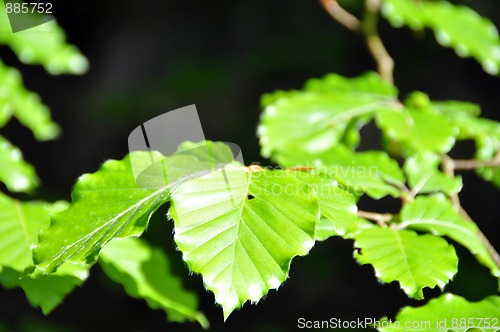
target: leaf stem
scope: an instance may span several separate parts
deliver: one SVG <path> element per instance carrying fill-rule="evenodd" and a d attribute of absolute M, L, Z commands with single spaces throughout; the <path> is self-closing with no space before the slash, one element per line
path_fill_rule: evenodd
<path fill-rule="evenodd" d="M 325 10 L 332 18 L 345 27 L 350 30 L 354 32 L 361 32 L 361 24 L 360 20 L 353 15 L 347 11 L 335 0 L 320 0 L 321 4 Z"/>
<path fill-rule="evenodd" d="M 393 219 L 394 215 L 387 213 L 383 214 L 374 212 L 359 210 L 357 212 L 358 217 L 364 218 L 369 220 L 374 221 L 381 227 L 387 227 L 387 222 Z"/>
<path fill-rule="evenodd" d="M 378 24 L 379 12 L 382 4 L 382 0 L 365 0 L 365 13 L 362 22 L 362 26 L 368 48 L 377 65 L 378 71 L 382 78 L 393 85 L 393 80 L 394 62 L 384 45 L 379 35 L 377 26 Z"/>

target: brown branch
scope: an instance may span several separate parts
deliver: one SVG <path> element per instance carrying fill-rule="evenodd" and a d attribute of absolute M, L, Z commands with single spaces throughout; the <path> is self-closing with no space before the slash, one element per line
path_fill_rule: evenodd
<path fill-rule="evenodd" d="M 380 226 L 383 227 L 387 227 L 387 222 L 393 219 L 394 215 L 387 213 L 384 214 L 373 212 L 358 210 L 357 213 L 358 217 L 364 218 L 369 220 L 374 221 Z"/>
<path fill-rule="evenodd" d="M 500 167 L 500 150 L 492 159 L 488 160 L 453 160 L 453 168 L 456 170 L 473 170 L 478 168 L 487 167 Z"/>
<path fill-rule="evenodd" d="M 488 166 L 492 166 L 493 162 L 500 163 L 500 151 L 493 159 L 488 161 L 472 160 L 453 160 L 446 154 L 442 156 L 442 160 L 443 172 L 449 176 L 455 177 L 455 169 L 469 170 L 474 169 L 480 167 Z M 476 233 L 476 234 L 480 240 L 484 247 L 485 247 L 497 266 L 500 267 L 500 256 L 484 234 L 478 227 Z M 470 222 L 474 221 L 461 205 L 458 193 L 450 195 L 454 207 L 464 219 Z M 457 166 L 461 164 L 463 162 L 462 166 L 467 165 L 472 167 L 470 168 L 458 168 Z"/>
<path fill-rule="evenodd" d="M 379 35 L 377 26 L 378 22 L 379 12 L 382 4 L 382 0 L 365 0 L 365 15 L 362 22 L 364 34 L 366 39 L 367 46 L 377 65 L 377 70 L 383 79 L 392 84 L 394 80 L 393 78 L 394 62 L 384 45 Z"/>
<path fill-rule="evenodd" d="M 320 0 L 320 2 L 323 7 L 333 19 L 348 29 L 355 32 L 361 32 L 361 23 L 358 18 L 353 15 L 340 6 L 340 4 L 335 0 Z"/>
<path fill-rule="evenodd" d="M 455 178 L 455 165 L 454 160 L 449 157 L 449 156 L 445 154 L 441 156 L 443 172 L 451 178 Z M 462 209 L 458 193 L 455 193 L 449 196 L 451 200 L 456 211 L 460 212 Z"/>

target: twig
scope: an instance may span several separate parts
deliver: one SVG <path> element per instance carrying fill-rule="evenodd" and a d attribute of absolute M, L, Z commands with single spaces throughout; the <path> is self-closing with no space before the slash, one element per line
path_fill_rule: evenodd
<path fill-rule="evenodd" d="M 442 160 L 443 172 L 448 175 L 454 177 L 456 169 L 467 170 L 475 169 L 475 168 L 487 166 L 493 166 L 494 162 L 496 162 L 498 166 L 500 162 L 500 153 L 498 153 L 493 159 L 488 161 L 472 160 L 454 160 L 447 155 L 446 154 L 442 156 Z M 478 227 L 476 233 L 476 234 L 494 261 L 497 266 L 500 267 L 500 256 L 484 234 Z M 458 193 L 449 196 L 452 201 L 454 207 L 464 219 L 470 222 L 474 221 L 461 205 L 459 198 Z M 458 168 L 457 166 L 461 164 L 463 165 L 472 166 L 469 168 Z"/>
<path fill-rule="evenodd" d="M 365 0 L 365 15 L 362 22 L 363 29 L 367 44 L 369 50 L 377 65 L 377 68 L 379 73 L 383 79 L 392 84 L 394 80 L 393 81 L 394 62 L 384 45 L 379 35 L 377 26 L 378 22 L 379 12 L 382 4 L 382 0 Z"/>
<path fill-rule="evenodd" d="M 394 215 L 387 213 L 384 214 L 373 212 L 358 210 L 357 214 L 359 217 L 374 221 L 380 226 L 383 227 L 387 227 L 387 222 L 393 219 Z"/>
<path fill-rule="evenodd" d="M 358 18 L 353 15 L 340 6 L 340 4 L 335 0 L 320 0 L 320 2 L 323 7 L 329 14 L 332 18 L 345 27 L 350 30 L 356 32 L 361 32 L 361 23 Z"/>
<path fill-rule="evenodd" d="M 478 168 L 487 167 L 500 167 L 500 150 L 492 159 L 488 160 L 453 160 L 453 168 L 456 170 L 473 170 Z"/>
<path fill-rule="evenodd" d="M 455 163 L 453 159 L 451 158 L 446 154 L 445 154 L 441 156 L 443 172 L 451 178 L 455 178 Z M 454 193 L 449 196 L 451 200 L 456 211 L 461 213 L 460 211 L 464 209 L 461 206 L 461 205 L 458 193 Z"/>
<path fill-rule="evenodd" d="M 477 228 L 476 234 L 481 241 L 484 247 L 485 247 L 497 266 L 500 268 L 500 255 L 479 228 Z M 473 220 L 465 210 L 461 207 L 460 208 L 460 213 L 464 218 L 465 219 L 471 222 L 473 222 Z"/>

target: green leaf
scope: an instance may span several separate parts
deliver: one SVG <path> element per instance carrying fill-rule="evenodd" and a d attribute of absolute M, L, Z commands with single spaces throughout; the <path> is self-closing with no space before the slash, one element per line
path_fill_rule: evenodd
<path fill-rule="evenodd" d="M 81 286 L 88 276 L 88 267 L 74 264 L 64 264 L 56 273 L 48 274 L 36 273 L 26 276 L 20 279 L 20 272 L 8 268 L 0 273 L 0 282 L 4 287 L 9 288 L 21 287 L 24 291 L 31 305 L 35 307 L 40 307 L 45 315 L 47 315 L 63 302 L 64 298 L 78 286 Z"/>
<path fill-rule="evenodd" d="M 418 196 L 415 201 L 404 206 L 401 212 L 401 223 L 398 228 L 409 228 L 421 231 L 431 232 L 433 234 L 441 236 L 446 236 L 461 244 L 471 252 L 484 265 L 489 268 L 493 276 L 499 278 L 499 287 L 500 285 L 500 268 L 496 265 L 494 260 L 489 253 L 487 248 L 478 234 L 478 227 L 474 222 L 465 220 L 459 213 L 455 211 L 451 202 L 441 194 L 427 197 Z"/>
<path fill-rule="evenodd" d="M 10 191 L 17 192 L 29 192 L 37 186 L 39 181 L 34 169 L 33 166 L 23 160 L 21 151 L 17 148 L 13 146 L 4 138 L 0 135 L 0 182 L 3 182 Z"/>
<path fill-rule="evenodd" d="M 168 316 L 168 321 L 175 322 L 198 321 L 203 328 L 208 328 L 208 322 L 203 314 L 197 310 L 198 303 L 196 294 L 183 288 L 181 279 L 171 273 L 168 259 L 164 253 L 159 249 L 151 247 L 148 243 L 136 238 L 129 238 L 122 240 L 112 240 L 103 250 L 99 258 L 99 263 L 108 277 L 114 281 L 123 285 L 127 294 L 135 298 L 143 298 L 152 309 L 162 308 Z"/>
<path fill-rule="evenodd" d="M 51 213 L 66 208 L 66 203 L 60 202 L 52 205 L 42 202 L 23 203 L 0 194 L 0 283 L 6 288 L 22 287 L 28 299 L 33 306 L 39 306 L 46 315 L 65 299 L 63 298 L 87 278 L 88 270 L 85 266 L 77 266 L 66 264 L 56 274 L 44 275 L 36 273 L 19 279 L 22 271 L 27 267 L 33 264 L 30 248 L 37 243 L 37 235 L 40 230 L 49 226 Z"/>
<path fill-rule="evenodd" d="M 354 196 L 342 189 L 337 181 L 322 174 L 302 171 L 297 171 L 292 173 L 302 182 L 306 184 L 316 192 L 318 199 L 320 208 L 321 218 L 316 226 L 316 240 L 322 241 L 332 236 L 349 236 L 358 230 L 359 221 L 357 217 L 357 208 Z"/>
<path fill-rule="evenodd" d="M 457 272 L 458 260 L 454 248 L 443 239 L 429 234 L 419 235 L 415 231 L 404 230 L 400 231 L 389 228 L 374 227 L 363 230 L 355 236 L 355 242 L 354 246 L 362 250 L 354 255 L 360 264 L 370 264 L 374 267 L 376 276 L 384 283 L 397 281 L 408 296 L 418 299 L 423 299 L 423 288 L 428 287 L 433 288 L 437 285 L 442 289 Z"/>
<path fill-rule="evenodd" d="M 413 326 L 417 321 L 420 329 L 430 332 L 452 331 L 459 332 L 471 331 L 475 328 L 485 331 L 497 331 L 500 327 L 499 321 L 500 317 L 500 296 L 490 296 L 478 302 L 470 302 L 460 296 L 449 293 L 445 293 L 439 297 L 431 300 L 425 305 L 418 307 L 405 307 L 396 315 L 396 321 L 392 323 L 392 328 L 390 324 L 384 325 L 387 321 L 381 320 L 381 326 L 390 326 L 388 327 L 379 327 L 378 330 L 383 332 L 396 331 L 409 331 L 405 326 Z M 400 328 L 395 327 L 398 323 Z"/>
<path fill-rule="evenodd" d="M 403 143 L 406 154 L 429 151 L 439 153 L 446 153 L 453 147 L 458 130 L 447 118 L 437 113 L 422 109 L 406 108 L 402 108 L 398 110 L 394 109 L 388 109 L 378 112 L 376 116 L 376 121 L 377 125 L 389 139 Z"/>
<path fill-rule="evenodd" d="M 432 107 L 450 118 L 453 123 L 459 128 L 460 132 L 458 138 L 464 140 L 471 139 L 476 142 L 476 158 L 480 160 L 490 160 L 496 157 L 500 150 L 500 123 L 496 121 L 484 118 L 478 118 L 479 112 L 478 106 L 473 104 L 452 102 L 443 102 L 439 103 L 433 102 Z M 496 167 L 484 167 L 476 170 L 478 174 L 486 180 L 491 182 L 500 188 L 500 168 Z"/>
<path fill-rule="evenodd" d="M 398 91 L 396 87 L 381 79 L 381 77 L 376 72 L 368 72 L 360 76 L 352 78 L 348 78 L 335 74 L 329 74 L 320 79 L 311 79 L 306 82 L 304 90 L 315 92 L 345 93 L 378 95 L 379 98 L 386 97 L 393 99 L 397 97 Z"/>
<path fill-rule="evenodd" d="M 32 131 L 36 139 L 41 140 L 47 140 L 52 139 L 58 136 L 60 131 L 59 126 L 52 121 L 48 107 L 41 103 L 39 96 L 34 93 L 29 91 L 24 87 L 20 73 L 16 69 L 5 66 L 0 60 L 0 128 L 9 120 L 11 116 L 15 116 L 21 123 Z"/>
<path fill-rule="evenodd" d="M 279 160 L 280 165 L 288 167 L 297 166 L 312 167 L 319 172 L 336 179 L 340 183 L 347 188 L 357 196 L 359 196 L 365 193 L 373 198 L 378 199 L 388 195 L 395 197 L 399 196 L 401 190 L 397 188 L 404 185 L 405 181 L 404 175 L 397 162 L 389 157 L 385 152 L 380 151 L 358 152 L 353 152 L 344 146 L 339 145 L 326 152 L 320 154 L 292 153 L 286 155 L 282 155 Z"/>
<path fill-rule="evenodd" d="M 290 93 L 281 93 L 266 98 L 264 104 L 268 103 L 262 115 L 261 122 L 258 129 L 263 156 L 278 160 L 281 154 L 300 151 L 307 153 L 321 153 L 330 149 L 339 143 L 348 144 L 351 148 L 359 142 L 359 128 L 370 120 L 374 112 L 393 106 L 397 92 L 396 88 L 383 81 L 376 73 L 368 73 L 359 77 L 350 79 L 331 74 L 320 80 L 309 81 L 303 91 Z"/>
<path fill-rule="evenodd" d="M 462 186 L 461 178 L 457 177 L 453 178 L 439 171 L 440 157 L 435 154 L 429 152 L 415 155 L 407 159 L 404 165 L 404 170 L 407 176 L 408 182 L 411 189 L 414 194 L 423 193 L 443 192 L 449 195 L 457 193 L 461 190 Z"/>
<path fill-rule="evenodd" d="M 28 64 L 42 64 L 48 72 L 52 74 L 60 74 L 64 73 L 81 74 L 85 72 L 88 68 L 88 61 L 78 50 L 75 46 L 70 45 L 66 43 L 66 37 L 62 28 L 58 26 L 55 20 L 36 26 L 30 29 L 14 33 L 12 33 L 9 24 L 9 20 L 5 8 L 4 1 L 0 1 L 0 44 L 8 45 L 17 55 L 22 62 Z"/>
<path fill-rule="evenodd" d="M 385 0 L 381 11 L 393 26 L 399 27 L 405 24 L 414 30 L 421 30 L 426 27 L 433 30 L 437 40 L 442 46 L 452 47 L 460 57 L 472 57 L 482 64 L 484 70 L 492 75 L 498 74 L 500 63 L 500 40 L 497 29 L 493 23 L 470 8 L 462 5 L 454 5 L 446 1 L 421 1 L 417 2 L 406 0 Z"/>
<path fill-rule="evenodd" d="M 150 152 L 135 152 L 120 161 L 112 160 L 105 162 L 96 173 L 81 176 L 76 184 L 72 194 L 73 201 L 69 209 L 58 214 L 53 219 L 50 228 L 41 232 L 39 237 L 40 241 L 34 250 L 33 256 L 38 269 L 47 272 L 51 272 L 55 270 L 63 263 L 67 261 L 78 263 L 94 263 L 102 247 L 113 238 L 123 238 L 141 235 L 147 226 L 151 215 L 163 204 L 169 199 L 170 192 L 169 187 L 165 186 L 155 189 L 149 189 L 138 187 L 133 177 L 130 160 L 131 156 L 137 161 L 143 160 L 146 164 L 150 159 Z"/>
<path fill-rule="evenodd" d="M 280 171 L 248 172 L 241 168 L 226 166 L 225 168 L 182 184 L 173 194 L 170 215 L 175 220 L 175 240 L 185 260 L 192 271 L 202 274 L 206 287 L 214 293 L 216 301 L 222 305 L 225 319 L 234 309 L 241 307 L 248 299 L 256 303 L 271 289 L 276 289 L 287 277 L 291 261 L 294 256 L 307 254 L 314 244 L 315 226 L 319 218 L 319 209 L 317 196 L 309 187 L 301 183 L 290 172 Z"/>

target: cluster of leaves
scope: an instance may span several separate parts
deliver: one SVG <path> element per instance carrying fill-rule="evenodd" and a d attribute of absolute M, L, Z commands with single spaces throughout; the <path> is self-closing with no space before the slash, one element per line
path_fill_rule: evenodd
<path fill-rule="evenodd" d="M 477 159 L 491 160 L 500 151 L 500 123 L 480 117 L 478 105 L 457 101 L 435 102 L 422 92 L 414 92 L 401 102 L 396 87 L 384 81 L 375 73 L 367 73 L 354 79 L 333 74 L 308 81 L 302 90 L 277 92 L 263 96 L 262 103 L 264 110 L 258 130 L 263 155 L 278 163 L 283 169 L 267 169 L 239 164 L 226 144 L 209 142 L 185 143 L 173 156 L 163 156 L 156 152 L 134 152 L 122 159 L 106 161 L 97 172 L 80 176 L 73 190 L 71 203 L 20 202 L 0 193 L 0 282 L 6 287 L 23 287 L 31 303 L 48 313 L 77 285 L 85 279 L 91 266 L 97 262 L 111 279 L 123 285 L 129 296 L 144 299 L 151 308 L 164 310 L 171 322 L 195 321 L 207 328 L 208 322 L 198 308 L 196 296 L 184 288 L 178 277 L 170 274 L 168 256 L 139 238 L 146 229 L 151 215 L 162 205 L 170 203 L 169 217 L 174 221 L 174 239 L 190 270 L 201 275 L 207 288 L 223 308 L 225 318 L 247 301 L 256 302 L 286 281 L 293 257 L 307 255 L 316 243 L 335 236 L 354 241 L 355 258 L 359 263 L 372 265 L 376 276 L 383 283 L 397 282 L 409 298 L 424 299 L 424 288 L 444 288 L 457 272 L 458 260 L 452 240 L 468 249 L 500 283 L 500 268 L 474 222 L 461 215 L 453 201 L 463 185 L 461 178 L 444 171 L 445 157 L 459 140 L 475 140 Z M 438 41 L 454 47 L 461 54 L 475 56 L 491 74 L 498 61 L 498 35 L 493 37 L 489 23 L 474 16 L 469 9 L 425 1 L 385 0 L 383 13 L 395 25 L 407 24 L 414 29 L 428 27 L 437 30 Z M 0 113 L 0 123 L 4 125 L 12 114 L 32 130 L 38 139 L 49 139 L 57 135 L 57 126 L 51 121 L 46 108 L 22 86 L 18 73 L 14 69 L 0 67 L 3 109 Z M 498 295 L 473 304 L 449 293 L 420 307 L 403 309 L 396 319 L 402 322 L 428 317 L 467 317 L 478 311 L 491 318 L 500 317 Z M 11 191 L 29 191 L 38 183 L 33 168 L 22 160 L 19 150 L 0 140 L 0 178 Z M 83 62 L 66 57 L 73 48 L 59 57 L 55 54 L 49 59 L 66 59 L 68 63 L 55 65 L 47 59 L 47 49 L 16 35 L 5 40 L 25 61 L 42 64 L 54 72 L 68 70 Z M 376 200 L 388 196 L 401 199 L 402 207 L 398 214 L 368 221 L 357 207 L 359 199 L 365 195 Z M 358 152 L 361 127 L 372 121 L 381 130 L 383 150 Z M 497 168 L 483 167 L 477 170 L 480 176 L 500 187 L 500 173 Z M 455 18 L 475 27 L 473 39 L 456 27 Z M 53 51 L 66 49 L 57 36 Z M 491 44 L 477 44 L 484 34 L 488 34 Z M 166 170 L 173 172 L 175 181 L 165 181 Z M 134 176 L 139 169 L 143 178 L 139 187 Z M 62 33 L 52 21 L 50 26 L 58 31 L 53 37 Z M 447 19 L 439 21 L 432 15 L 442 15 Z"/>
<path fill-rule="evenodd" d="M 38 242 L 38 233 L 41 229 L 49 227 L 51 215 L 67 208 L 68 204 L 64 202 L 49 203 L 40 201 L 25 202 L 9 197 L 6 193 L 0 192 L 0 284 L 7 288 L 21 287 L 32 305 L 41 307 L 44 313 L 48 313 L 56 307 L 68 293 L 87 278 L 88 270 L 80 266 L 67 264 L 54 274 L 47 275 L 38 272 L 19 278 L 24 270 L 32 264 L 31 246 Z M 18 56 L 22 62 L 43 65 L 50 73 L 60 73 L 77 74 L 86 70 L 87 61 L 74 46 L 66 44 L 63 30 L 54 21 L 16 34 L 12 33 L 3 1 L 0 1 L 0 43 L 9 46 Z M 23 125 L 30 129 L 36 139 L 40 141 L 45 141 L 56 138 L 60 132 L 59 126 L 52 121 L 48 107 L 42 103 L 39 96 L 25 87 L 19 71 L 0 62 L 0 128 L 4 127 L 13 116 Z M 0 180 L 9 192 L 31 194 L 40 182 L 33 166 L 24 160 L 21 151 L 0 135 Z"/>

